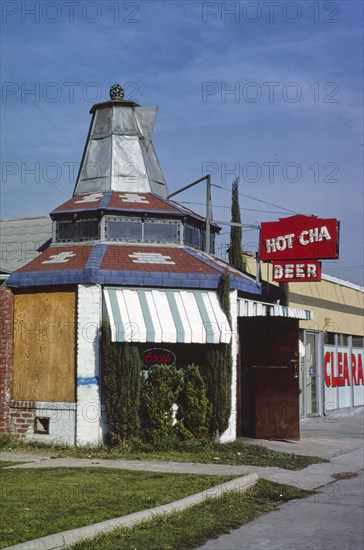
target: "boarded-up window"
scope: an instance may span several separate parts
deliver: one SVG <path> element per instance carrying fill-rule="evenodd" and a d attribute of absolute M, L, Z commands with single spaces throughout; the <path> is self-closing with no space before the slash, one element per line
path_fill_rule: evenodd
<path fill-rule="evenodd" d="M 14 329 L 14 360 L 13 383 L 13 399 L 52 402 L 75 402 L 75 331 L 76 295 L 74 291 L 59 292 L 58 291 L 19 294 L 15 296 Z"/>

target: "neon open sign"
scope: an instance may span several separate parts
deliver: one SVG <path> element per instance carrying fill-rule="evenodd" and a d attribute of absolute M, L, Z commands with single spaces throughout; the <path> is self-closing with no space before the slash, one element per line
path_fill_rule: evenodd
<path fill-rule="evenodd" d="M 157 364 L 175 365 L 176 357 L 174 353 L 169 350 L 162 348 L 153 348 L 146 350 L 143 354 L 143 361 L 144 367 L 148 369 L 154 365 Z"/>

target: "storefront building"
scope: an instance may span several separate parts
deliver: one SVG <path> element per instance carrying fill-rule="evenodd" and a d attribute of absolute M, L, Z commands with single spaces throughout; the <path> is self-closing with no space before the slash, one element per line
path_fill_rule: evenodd
<path fill-rule="evenodd" d="M 144 357 L 155 348 L 176 358 L 177 367 L 202 360 L 205 348 L 231 342 L 232 358 L 232 402 L 229 426 L 221 440 L 231 440 L 248 430 L 255 436 L 276 433 L 299 438 L 297 377 L 298 347 L 298 320 L 310 317 L 309 312 L 292 308 L 285 310 L 277 303 L 282 294 L 277 287 L 258 283 L 252 278 L 213 256 L 215 236 L 221 228 L 212 222 L 207 229 L 204 218 L 168 199 L 169 192 L 151 141 L 157 110 L 123 100 L 121 86 L 111 88 L 111 101 L 93 105 L 91 125 L 72 198 L 52 211 L 52 240 L 43 247 L 38 256 L 12 273 L 1 293 L 7 320 L 1 330 L 6 336 L 6 355 L 1 372 L 0 427 L 22 436 L 51 441 L 55 440 L 76 444 L 99 444 L 104 438 L 108 426 L 102 398 L 102 365 L 100 361 L 100 327 L 103 318 L 109 318 L 114 342 L 136 341 Z M 273 424 L 270 413 L 264 418 L 258 410 L 269 397 L 266 386 L 272 382 L 270 374 L 282 364 L 286 365 L 286 384 L 275 398 L 288 402 L 294 413 L 289 427 L 280 421 L 280 413 L 276 411 Z M 258 396 L 249 398 L 249 407 L 244 409 L 241 371 L 241 357 L 247 370 L 256 366 L 265 371 L 265 377 L 255 376 L 252 391 L 259 386 Z M 219 281 L 227 268 L 230 276 L 231 326 L 221 306 L 217 294 Z M 271 350 L 257 362 L 253 352 L 254 347 Z M 259 341 L 252 347 L 251 322 L 259 333 Z M 282 327 L 291 335 L 287 342 Z M 272 339 L 272 325 L 276 333 Z"/>
<path fill-rule="evenodd" d="M 299 321 L 299 366 L 300 412 L 301 418 L 324 415 L 333 417 L 341 413 L 348 413 L 364 406 L 364 380 L 363 376 L 364 332 L 363 302 L 364 288 L 358 285 L 322 273 L 322 279 L 318 282 L 309 282 L 289 283 L 287 296 L 289 305 L 295 308 L 304 308 L 312 311 L 313 319 Z M 261 264 L 262 277 L 267 281 L 272 281 L 272 273 L 270 264 Z M 250 273 L 255 273 L 255 263 L 250 257 L 248 267 Z"/>
<path fill-rule="evenodd" d="M 364 289 L 359 286 L 324 274 L 320 283 L 290 284 L 289 299 L 293 306 L 302 305 L 311 309 L 314 313 L 314 322 L 300 322 L 300 408 L 302 416 L 325 415 L 334 417 L 337 412 L 348 411 L 355 408 L 364 406 L 363 347 L 364 328 L 363 323 L 363 303 Z"/>
<path fill-rule="evenodd" d="M 340 295 L 325 297 L 324 283 L 290 285 L 289 307 L 282 306 L 283 291 L 263 276 L 263 283 L 214 257 L 214 241 L 221 228 L 212 221 L 207 228 L 203 217 L 169 199 L 169 191 L 152 144 L 151 137 L 157 110 L 123 100 L 121 87 L 111 89 L 111 100 L 93 106 L 91 124 L 72 198 L 51 212 L 52 240 L 41 246 L 35 258 L 20 265 L 0 288 L 0 300 L 3 313 L 1 331 L 5 344 L 0 347 L 0 431 L 8 430 L 23 437 L 74 444 L 100 444 L 108 430 L 102 388 L 102 365 L 100 357 L 100 329 L 103 317 L 110 321 L 113 342 L 136 342 L 146 362 L 173 360 L 178 368 L 202 361 L 206 348 L 231 343 L 232 359 L 231 414 L 228 428 L 220 440 L 227 441 L 242 435 L 263 438 L 299 439 L 299 415 L 324 414 L 336 408 L 363 406 L 362 333 L 358 330 L 361 290 L 347 285 Z M 219 301 L 217 291 L 222 276 L 227 268 L 230 276 L 230 325 Z M 336 293 L 342 285 L 328 281 Z M 329 300 L 332 305 L 332 315 L 327 313 Z M 13 254 L 10 243 L 6 243 L 8 253 Z"/>

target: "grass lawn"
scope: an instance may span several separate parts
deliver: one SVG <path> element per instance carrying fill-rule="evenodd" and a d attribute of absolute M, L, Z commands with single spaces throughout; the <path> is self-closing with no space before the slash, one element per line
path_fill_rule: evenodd
<path fill-rule="evenodd" d="M 203 490 L 233 478 L 235 476 L 219 476 L 184 474 L 168 474 L 96 468 L 67 468 L 45 469 L 37 469 L 1 470 L 0 483 L 1 512 L 0 519 L 0 548 L 65 530 L 83 526 L 164 504 Z"/>
<path fill-rule="evenodd" d="M 84 541 L 72 546 L 70 550 L 187 550 L 191 550 L 211 539 L 228 532 L 266 513 L 278 508 L 280 504 L 293 499 L 306 497 L 313 493 L 293 487 L 263 480 L 259 480 L 255 487 L 246 493 L 230 492 L 217 499 L 210 499 L 203 503 L 196 505 L 185 511 L 162 516 L 145 522 L 132 528 L 119 528 L 109 534 L 99 536 L 93 539 Z"/>
<path fill-rule="evenodd" d="M 64 445 L 55 445 L 51 446 L 37 442 L 19 440 L 5 434 L 0 437 L 0 449 L 12 451 L 30 450 L 50 453 L 54 456 L 62 457 L 128 459 L 155 460 L 225 464 L 238 465 L 273 466 L 293 470 L 298 470 L 316 463 L 328 462 L 327 460 L 317 457 L 298 455 L 270 450 L 262 445 L 251 444 L 239 439 L 233 442 L 220 444 L 207 441 L 190 441 L 172 442 L 160 449 L 153 448 L 138 439 L 126 441 L 122 446 L 114 447 L 109 447 L 105 445 L 97 447 L 72 447 Z"/>

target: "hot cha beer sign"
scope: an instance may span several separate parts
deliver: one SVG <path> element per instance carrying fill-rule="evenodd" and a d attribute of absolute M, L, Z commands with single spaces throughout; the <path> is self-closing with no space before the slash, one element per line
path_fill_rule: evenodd
<path fill-rule="evenodd" d="M 286 218 L 282 218 L 275 222 L 265 222 L 261 224 L 260 241 L 260 259 L 264 261 L 274 261 L 273 272 L 273 278 L 277 281 L 316 281 L 321 279 L 321 267 L 317 259 L 338 259 L 339 235 L 339 222 L 334 218 L 323 219 L 315 216 L 306 216 L 296 215 Z"/>
<path fill-rule="evenodd" d="M 273 262 L 273 280 L 278 282 L 307 281 L 321 281 L 321 263 L 315 260 L 307 261 L 298 261 L 289 261 Z"/>
<path fill-rule="evenodd" d="M 313 216 L 305 216 L 298 215 L 286 218 L 283 218 L 276 222 L 263 222 L 261 225 L 260 248 L 260 258 L 264 261 L 282 260 L 321 259 L 338 259 L 338 238 L 339 226 L 338 222 L 335 218 L 323 219 Z"/>

